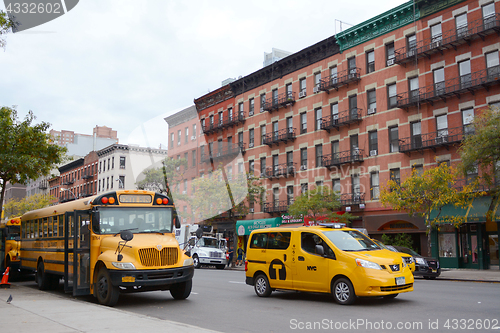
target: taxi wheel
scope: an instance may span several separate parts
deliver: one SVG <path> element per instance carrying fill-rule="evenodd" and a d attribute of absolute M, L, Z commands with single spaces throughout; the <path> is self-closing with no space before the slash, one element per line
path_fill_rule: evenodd
<path fill-rule="evenodd" d="M 349 305 L 355 302 L 356 297 L 354 289 L 349 279 L 345 278 L 338 278 L 333 284 L 332 293 L 336 302 L 342 305 Z"/>
<path fill-rule="evenodd" d="M 255 279 L 254 283 L 254 287 L 256 294 L 260 297 L 269 297 L 272 291 L 269 284 L 268 278 L 263 274 L 259 274 Z"/>
<path fill-rule="evenodd" d="M 97 298 L 100 304 L 109 306 L 113 306 L 117 303 L 119 296 L 119 291 L 118 287 L 112 285 L 109 273 L 105 267 L 102 267 L 99 271 L 97 276 L 96 291 Z"/>
<path fill-rule="evenodd" d="M 199 267 L 200 269 L 201 265 L 198 257 L 195 253 L 195 256 L 194 254 L 192 258 L 193 260 L 194 268 L 198 269 Z"/>

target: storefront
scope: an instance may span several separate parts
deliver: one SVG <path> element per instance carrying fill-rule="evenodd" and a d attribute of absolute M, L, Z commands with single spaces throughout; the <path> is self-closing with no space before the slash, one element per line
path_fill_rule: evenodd
<path fill-rule="evenodd" d="M 492 265 L 495 266 L 499 265 L 499 250 L 498 246 L 500 217 L 497 214 L 498 205 L 492 205 L 492 198 L 487 196 L 474 199 L 473 203 L 469 206 L 465 208 L 449 205 L 442 207 L 439 218 L 445 221 L 440 221 L 432 231 L 432 242 L 431 247 L 433 256 L 439 258 L 441 267 L 448 268 L 456 268 L 489 269 Z M 460 226 L 456 227 L 451 223 L 447 223 L 446 220 L 452 221 L 455 216 L 465 216 L 465 221 Z M 437 217 L 437 212 L 432 211 L 430 218 L 433 219 Z M 491 208 L 491 214 L 487 213 Z"/>
<path fill-rule="evenodd" d="M 245 250 L 249 234 L 254 230 L 265 228 L 278 227 L 282 224 L 282 217 L 275 217 L 277 218 L 272 218 L 252 220 L 240 220 L 236 221 L 236 233 L 238 237 L 237 244 L 235 250 L 240 247 Z"/>

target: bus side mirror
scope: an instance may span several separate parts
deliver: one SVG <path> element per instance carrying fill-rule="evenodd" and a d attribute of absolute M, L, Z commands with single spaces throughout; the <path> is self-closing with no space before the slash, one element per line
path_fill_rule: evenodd
<path fill-rule="evenodd" d="M 175 228 L 179 229 L 181 226 L 180 220 L 178 216 L 176 214 L 175 218 L 174 223 L 175 221 Z"/>
<path fill-rule="evenodd" d="M 133 239 L 133 233 L 129 230 L 122 230 L 120 233 L 120 235 L 121 239 L 127 242 Z"/>

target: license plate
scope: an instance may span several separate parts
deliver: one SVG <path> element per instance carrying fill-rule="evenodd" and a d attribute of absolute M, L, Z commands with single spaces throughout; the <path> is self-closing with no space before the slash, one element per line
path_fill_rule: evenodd
<path fill-rule="evenodd" d="M 135 277 L 133 276 L 123 276 L 122 278 L 122 282 L 135 282 Z"/>
<path fill-rule="evenodd" d="M 435 273 L 438 271 L 436 269 L 432 269 L 432 272 Z"/>
<path fill-rule="evenodd" d="M 405 283 L 405 277 L 397 277 L 395 278 L 396 284 L 397 285 L 404 285 Z"/>

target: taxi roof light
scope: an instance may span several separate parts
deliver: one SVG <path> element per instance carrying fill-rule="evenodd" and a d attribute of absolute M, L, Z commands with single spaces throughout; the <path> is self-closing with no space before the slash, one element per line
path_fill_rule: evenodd
<path fill-rule="evenodd" d="M 336 229 L 340 229 L 347 226 L 346 225 L 345 223 L 319 223 L 318 225 L 322 226 Z"/>

